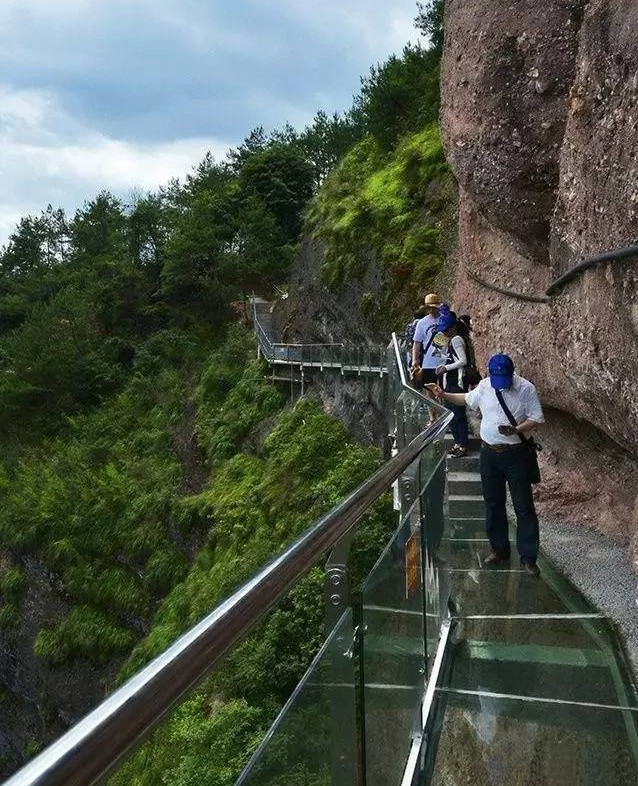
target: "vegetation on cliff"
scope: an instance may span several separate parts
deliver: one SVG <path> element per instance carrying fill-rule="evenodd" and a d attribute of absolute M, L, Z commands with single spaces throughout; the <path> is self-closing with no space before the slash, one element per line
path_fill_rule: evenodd
<path fill-rule="evenodd" d="M 388 330 L 406 317 L 420 293 L 431 287 L 443 264 L 446 248 L 446 231 L 455 203 L 454 182 L 446 162 L 437 123 L 439 104 L 439 75 L 442 44 L 443 0 L 432 0 L 419 6 L 417 25 L 428 37 L 429 45 L 407 45 L 400 56 L 393 56 L 384 64 L 374 67 L 362 81 L 362 89 L 354 104 L 352 115 L 360 120 L 361 138 L 345 155 L 316 196 L 306 217 L 306 229 L 322 243 L 325 253 L 321 279 L 335 291 L 346 281 L 360 277 L 374 260 L 384 272 L 383 295 L 373 317 Z"/>

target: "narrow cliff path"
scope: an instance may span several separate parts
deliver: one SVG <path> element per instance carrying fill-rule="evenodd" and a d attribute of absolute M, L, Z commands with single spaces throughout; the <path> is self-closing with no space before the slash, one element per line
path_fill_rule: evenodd
<path fill-rule="evenodd" d="M 541 520 L 541 544 L 544 551 L 560 571 L 590 600 L 618 626 L 634 671 L 634 675 L 638 676 L 638 619 L 636 593 L 636 578 L 625 546 L 614 543 L 611 539 L 587 527 L 571 525 L 556 521 Z"/>

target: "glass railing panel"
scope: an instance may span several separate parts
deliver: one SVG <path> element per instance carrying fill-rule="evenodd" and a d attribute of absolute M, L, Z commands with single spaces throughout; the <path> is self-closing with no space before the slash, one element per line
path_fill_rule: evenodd
<path fill-rule="evenodd" d="M 473 786 L 511 786 L 515 784 L 533 784 L 539 786 L 632 786 L 638 782 L 638 714 L 634 711 L 587 706 L 580 704 L 522 700 L 514 698 L 446 692 L 440 696 L 445 702 L 446 709 L 431 777 L 427 782 L 434 786 L 469 784 Z"/>
<path fill-rule="evenodd" d="M 638 706 L 635 693 L 623 684 L 614 651 L 614 635 L 603 619 L 528 619 L 519 617 L 511 619 L 464 620 L 458 625 L 457 639 L 449 685 L 458 689 L 612 705 Z"/>
<path fill-rule="evenodd" d="M 447 573 L 440 567 L 445 564 L 441 557 L 442 548 L 447 536 L 447 517 L 445 507 L 446 468 L 444 452 L 444 442 L 440 440 L 421 453 L 418 465 L 418 486 L 420 494 L 421 528 L 423 548 L 424 596 L 424 619 L 426 638 L 427 664 L 427 674 L 430 673 L 436 652 L 443 618 L 447 616 L 449 589 Z"/>
<path fill-rule="evenodd" d="M 418 501 L 396 532 L 385 551 L 363 585 L 361 596 L 361 616 L 364 634 L 362 644 L 363 700 L 365 711 L 365 756 L 366 786 L 399 786 L 409 753 L 412 735 L 417 723 L 424 690 L 425 656 L 423 622 L 423 599 L 421 583 L 421 551 Z"/>
<path fill-rule="evenodd" d="M 236 783 L 248 786 L 353 786 L 357 781 L 358 742 L 355 723 L 355 691 L 352 614 L 350 610 L 344 614 L 242 774 Z"/>

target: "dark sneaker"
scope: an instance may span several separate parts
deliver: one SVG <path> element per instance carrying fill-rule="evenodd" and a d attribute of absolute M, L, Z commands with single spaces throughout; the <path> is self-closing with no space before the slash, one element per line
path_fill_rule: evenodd
<path fill-rule="evenodd" d="M 540 576 L 540 570 L 535 562 L 528 560 L 521 560 L 521 567 L 527 574 L 536 578 Z"/>
<path fill-rule="evenodd" d="M 489 568 L 496 567 L 507 564 L 510 560 L 510 556 L 503 553 L 491 550 L 489 554 L 484 557 L 483 562 L 483 566 Z"/>

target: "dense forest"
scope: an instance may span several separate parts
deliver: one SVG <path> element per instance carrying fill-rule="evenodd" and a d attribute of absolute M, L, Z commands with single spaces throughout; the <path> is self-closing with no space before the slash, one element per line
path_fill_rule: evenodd
<path fill-rule="evenodd" d="M 70 216 L 52 207 L 21 220 L 0 255 L 0 637 L 35 682 L 24 697 L 2 670 L 7 727 L 0 769 L 6 774 L 72 721 L 58 675 L 83 673 L 92 699 L 104 693 L 165 647 L 380 463 L 379 449 L 361 446 L 309 396 L 293 406 L 266 377 L 245 319 L 245 299 L 252 290 L 269 298 L 282 285 L 301 237 L 312 235 L 325 247 L 324 284 L 333 288 L 361 272 L 372 254 L 387 272 L 387 317 L 408 313 L 400 293 L 425 287 L 442 266 L 441 224 L 451 201 L 451 187 L 437 128 L 442 1 L 419 4 L 417 26 L 428 37 L 369 70 L 349 112 L 331 117 L 320 111 L 306 129 L 255 130 L 221 162 L 207 155 L 184 182 L 172 181 L 155 193 L 138 195 L 127 203 L 104 191 Z M 183 705 L 115 779 L 118 784 L 229 785 L 315 653 L 322 634 L 322 578 L 319 569 L 298 585 L 252 637 L 239 647 L 210 681 Z M 383 502 L 370 517 L 354 551 L 355 569 L 369 564 L 379 552 L 392 524 L 391 504 Z"/>

